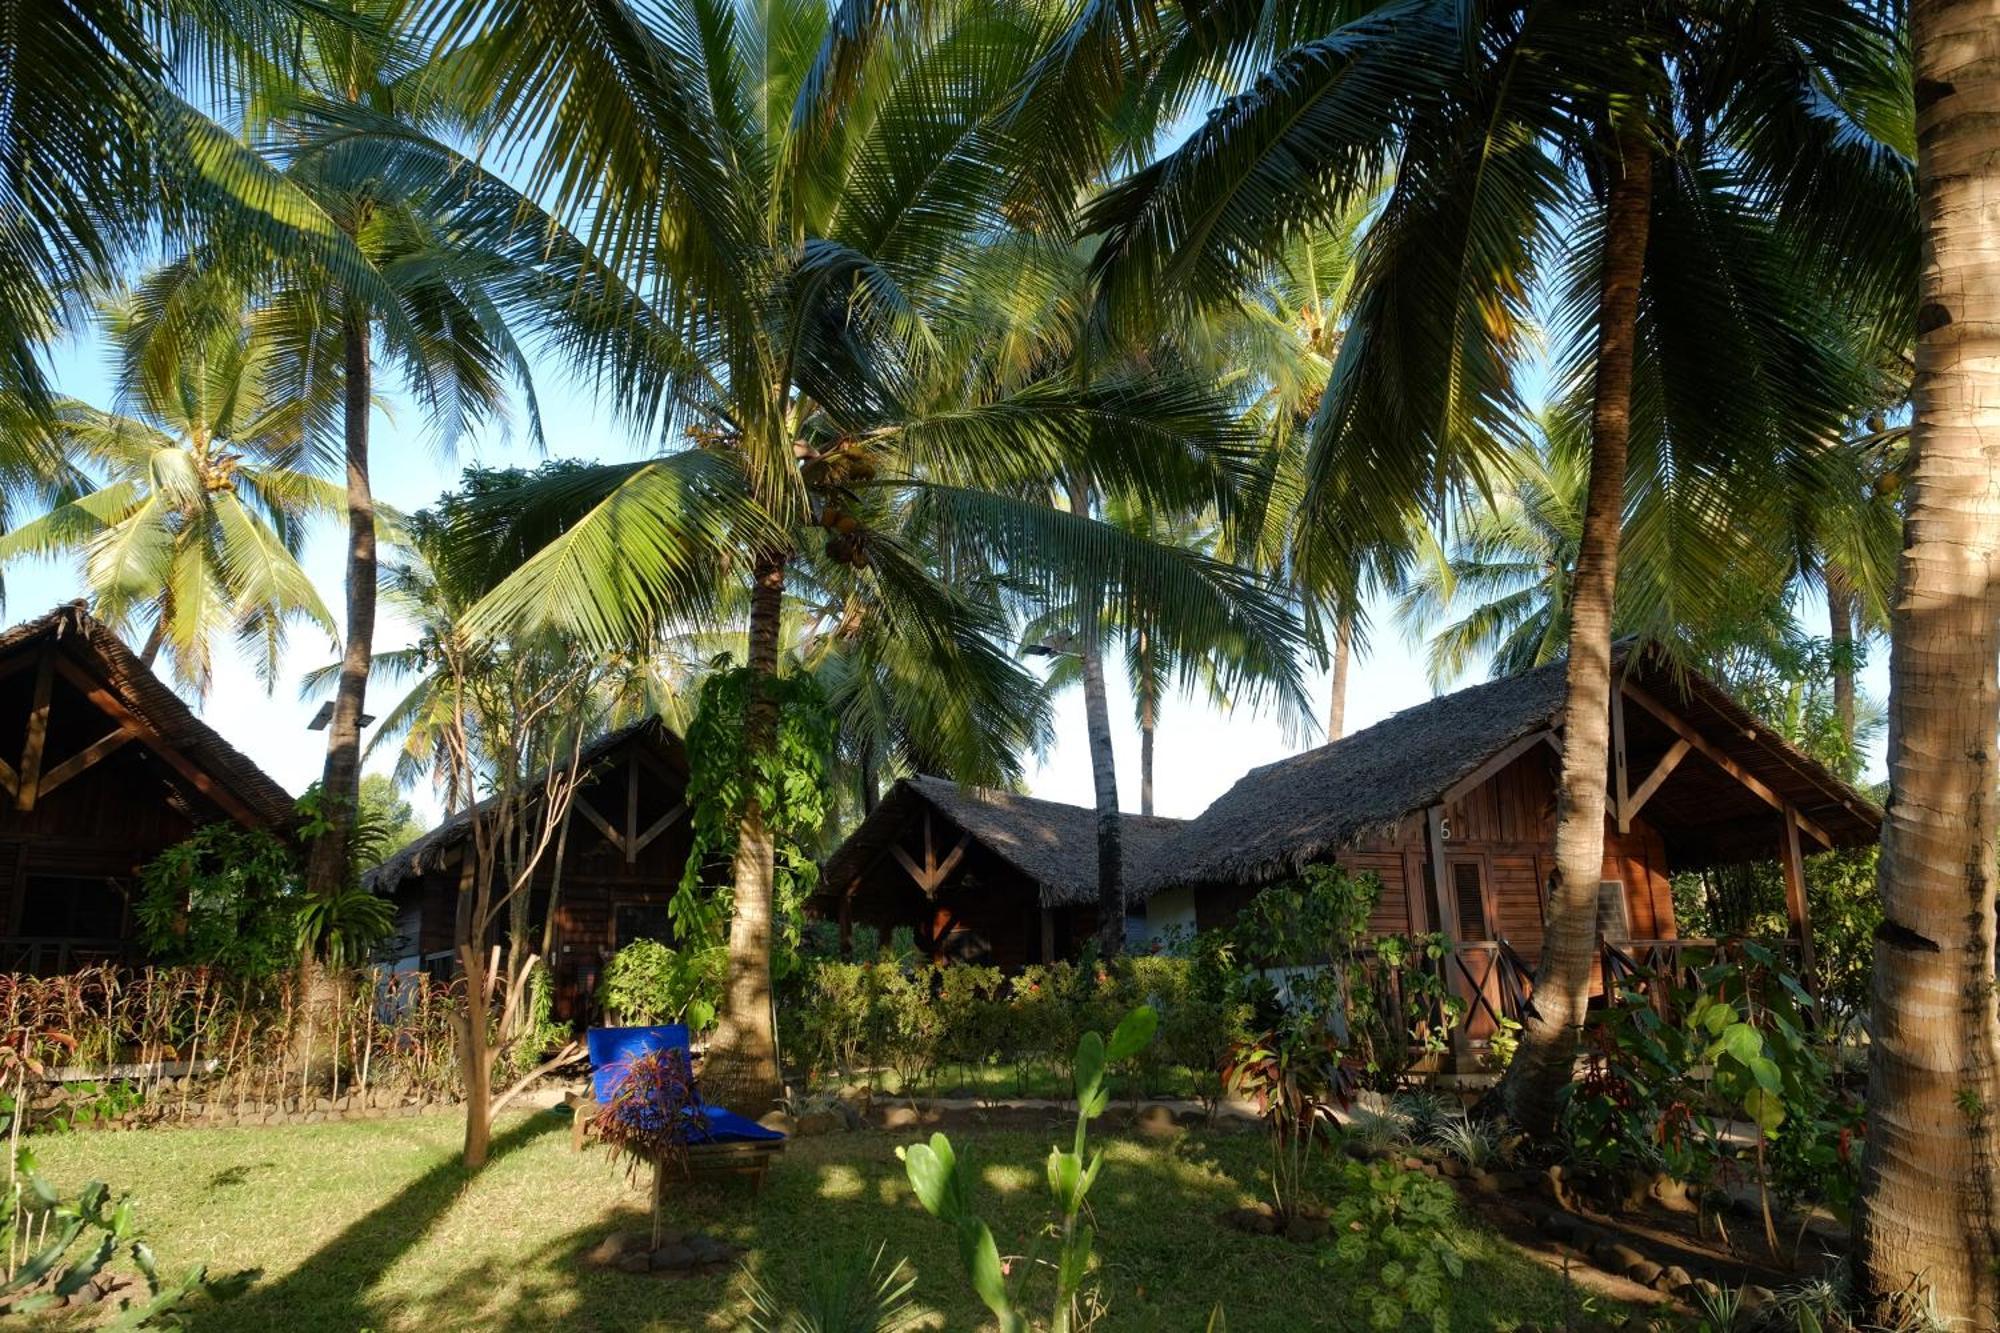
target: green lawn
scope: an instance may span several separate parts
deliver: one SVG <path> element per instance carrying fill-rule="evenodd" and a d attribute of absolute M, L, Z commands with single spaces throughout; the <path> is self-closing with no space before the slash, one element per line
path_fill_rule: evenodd
<path fill-rule="evenodd" d="M 448 1116 L 324 1126 L 91 1133 L 35 1141 L 44 1174 L 68 1191 L 94 1177 L 135 1195 L 141 1222 L 169 1271 L 202 1260 L 221 1270 L 257 1265 L 265 1275 L 243 1299 L 203 1311 L 195 1327 L 220 1330 L 423 1329 L 731 1329 L 745 1313 L 737 1276 L 677 1281 L 583 1269 L 576 1259 L 611 1230 L 643 1225 L 643 1198 L 601 1149 L 573 1156 L 564 1115 L 547 1112 L 506 1118 L 489 1168 L 469 1178 L 456 1164 L 457 1119 Z M 1116 1134 L 1116 1112 L 1105 1120 L 1106 1169 L 1093 1194 L 1109 1329 L 1202 1329 L 1213 1304 L 1223 1302 L 1232 1332 L 1363 1326 L 1311 1249 L 1227 1230 L 1214 1220 L 1226 1208 L 1252 1200 L 1265 1145 L 1254 1134 L 1195 1135 L 1167 1143 Z M 680 1200 L 686 1222 L 751 1248 L 751 1262 L 779 1291 L 798 1289 L 813 1262 L 879 1241 L 913 1261 L 934 1328 L 984 1327 L 943 1227 L 922 1212 L 907 1189 L 893 1147 L 915 1135 L 872 1132 L 799 1140 L 757 1199 L 743 1183 L 697 1188 Z M 1046 1213 L 1041 1161 L 1056 1132 L 963 1131 L 954 1138 L 978 1166 L 984 1208 L 1004 1251 L 1022 1252 Z M 1468 1224 L 1460 1240 L 1468 1261 L 1453 1328 L 1502 1328 L 1556 1314 L 1563 1299 L 1558 1280 Z"/>

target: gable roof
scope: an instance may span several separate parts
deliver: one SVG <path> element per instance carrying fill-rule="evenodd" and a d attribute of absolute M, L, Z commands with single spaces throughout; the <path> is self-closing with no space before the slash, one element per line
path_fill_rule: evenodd
<path fill-rule="evenodd" d="M 456 853 L 471 835 L 473 817 L 490 809 L 495 798 L 489 797 L 470 808 L 453 815 L 364 873 L 363 884 L 375 893 L 392 893 L 402 881 L 451 864 Z M 643 739 L 684 764 L 682 740 L 655 715 L 604 733 L 581 747 L 578 772 L 588 771 L 630 741 Z M 541 775 L 537 775 L 528 785 L 538 783 Z"/>
<path fill-rule="evenodd" d="M 1097 818 L 1095 809 L 996 790 L 968 788 L 942 778 L 920 775 L 899 780 L 878 806 L 826 861 L 822 884 L 842 883 L 863 871 L 900 836 L 910 819 L 928 807 L 942 814 L 996 856 L 1039 885 L 1043 906 L 1093 905 L 1097 897 Z M 1157 861 L 1186 822 L 1165 817 L 1121 814 L 1124 874 L 1129 902 L 1140 901 L 1139 886 L 1151 882 Z"/>
<path fill-rule="evenodd" d="M 1185 827 L 1141 890 L 1147 896 L 1171 885 L 1266 882 L 1281 879 L 1437 804 L 1451 789 L 1518 741 L 1560 724 L 1568 669 L 1564 661 L 1431 699 L 1333 743 L 1252 770 Z M 1614 651 L 1614 667 L 1658 697 L 1686 710 L 1692 725 L 1844 846 L 1865 844 L 1878 836 L 1881 813 L 1868 799 L 1778 736 L 1713 682 L 1621 643 Z"/>
<path fill-rule="evenodd" d="M 83 675 L 103 686 L 114 703 L 131 713 L 141 743 L 157 752 L 172 750 L 227 799 L 220 801 L 206 792 L 207 799 L 219 805 L 235 804 L 252 822 L 275 829 L 287 828 L 297 819 L 294 798 L 192 711 L 186 702 L 154 674 L 111 628 L 95 618 L 80 600 L 58 606 L 46 614 L 0 632 L 0 661 L 30 654 L 53 644 Z"/>

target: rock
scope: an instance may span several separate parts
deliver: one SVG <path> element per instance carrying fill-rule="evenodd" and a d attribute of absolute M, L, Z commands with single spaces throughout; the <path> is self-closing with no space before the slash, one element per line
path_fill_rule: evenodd
<path fill-rule="evenodd" d="M 839 1116 L 831 1112 L 813 1112 L 799 1118 L 795 1132 L 802 1137 L 820 1136 L 845 1131 L 847 1127 L 846 1122 Z"/>
<path fill-rule="evenodd" d="M 1776 1294 L 1769 1288 L 1753 1284 L 1744 1289 L 1742 1295 L 1742 1309 L 1753 1312 L 1769 1308 L 1777 1302 Z"/>
<path fill-rule="evenodd" d="M 922 1125 L 922 1118 L 914 1107 L 906 1106 L 891 1106 L 884 1111 L 882 1117 L 882 1128 L 891 1131 L 913 1129 Z"/>
<path fill-rule="evenodd" d="M 1301 1212 L 1294 1216 L 1284 1229 L 1287 1239 L 1297 1242 L 1308 1243 L 1322 1239 L 1330 1230 L 1330 1221 L 1326 1215 Z"/>
<path fill-rule="evenodd" d="M 835 1110 L 848 1132 L 858 1132 L 864 1129 L 866 1122 L 860 1110 L 844 1099 L 834 1103 Z"/>
<path fill-rule="evenodd" d="M 621 1256 L 616 1266 L 625 1273 L 643 1274 L 651 1270 L 652 1266 L 650 1256 L 641 1251 Z"/>
<path fill-rule="evenodd" d="M 1649 1193 L 1652 1200 L 1667 1210 L 1679 1213 L 1691 1213 L 1696 1211 L 1696 1205 L 1690 1197 L 1686 1183 L 1660 1172 L 1653 1179 Z"/>
<path fill-rule="evenodd" d="M 731 1263 L 737 1256 L 736 1248 L 727 1243 L 710 1236 L 698 1234 L 688 1238 L 687 1247 L 693 1254 L 697 1263 L 706 1265 Z"/>
<path fill-rule="evenodd" d="M 1232 1209 L 1222 1215 L 1225 1223 L 1239 1230 L 1258 1235 L 1276 1235 L 1281 1228 L 1275 1211 L 1267 1203 Z"/>
<path fill-rule="evenodd" d="M 1400 1164 L 1404 1169 L 1412 1171 L 1422 1171 L 1429 1165 L 1420 1157 L 1412 1155 L 1402 1157 Z"/>
<path fill-rule="evenodd" d="M 798 1125 L 792 1116 L 783 1111 L 773 1110 L 758 1118 L 757 1123 L 764 1128 L 778 1131 L 789 1136 L 796 1136 L 799 1132 Z"/>
<path fill-rule="evenodd" d="M 1446 1157 L 1438 1163 L 1438 1169 L 1443 1176 L 1454 1179 L 1464 1179 L 1468 1174 L 1468 1168 L 1463 1162 L 1454 1157 Z"/>
<path fill-rule="evenodd" d="M 1183 1132 L 1169 1108 L 1156 1104 L 1143 1107 L 1135 1118 L 1135 1127 L 1143 1136 L 1159 1139 L 1176 1137 Z"/>
<path fill-rule="evenodd" d="M 1581 1222 L 1572 1215 L 1559 1210 L 1554 1210 L 1545 1214 L 1540 1221 L 1540 1230 L 1553 1239 L 1560 1241 L 1571 1241 L 1576 1235 Z"/>
<path fill-rule="evenodd" d="M 593 1265 L 607 1267 L 616 1265 L 631 1247 L 632 1233 L 616 1232 L 607 1236 L 585 1254 L 585 1262 Z"/>
<path fill-rule="evenodd" d="M 697 1251 L 689 1244 L 674 1244 L 664 1246 L 651 1252 L 649 1259 L 650 1268 L 655 1271 L 692 1268 L 698 1261 Z"/>
<path fill-rule="evenodd" d="M 1647 1262 L 1646 1257 L 1628 1244 L 1608 1239 L 1594 1244 L 1591 1250 L 1592 1260 L 1607 1272 L 1622 1274 L 1632 1267 Z"/>
<path fill-rule="evenodd" d="M 1629 1267 L 1623 1272 L 1626 1278 L 1643 1286 L 1651 1287 L 1664 1271 L 1661 1265 L 1652 1261 L 1643 1259 Z"/>
<path fill-rule="evenodd" d="M 1676 1293 L 1685 1288 L 1691 1287 L 1693 1279 L 1686 1269 L 1678 1265 L 1669 1265 L 1648 1284 L 1655 1290 L 1670 1293 Z"/>

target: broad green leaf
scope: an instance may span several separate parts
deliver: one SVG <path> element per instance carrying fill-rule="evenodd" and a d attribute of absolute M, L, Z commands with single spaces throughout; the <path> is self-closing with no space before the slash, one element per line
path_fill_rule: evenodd
<path fill-rule="evenodd" d="M 983 1221 L 973 1220 L 967 1223 L 968 1233 L 967 1259 L 973 1288 L 990 1310 L 1004 1319 L 1010 1315 L 1011 1307 L 1006 1290 L 1004 1274 L 996 1244 L 988 1226 Z"/>
<path fill-rule="evenodd" d="M 1087 1032 L 1079 1039 L 1075 1059 L 1075 1089 L 1080 1109 L 1095 1100 L 1100 1090 L 1105 1066 L 1105 1048 L 1101 1037 L 1095 1032 Z M 1096 1112 L 1085 1112 L 1087 1116 Z"/>
<path fill-rule="evenodd" d="M 1109 1042 L 1105 1060 L 1114 1064 L 1131 1058 L 1136 1055 L 1152 1041 L 1158 1025 L 1158 1014 L 1149 1006 L 1141 1006 L 1128 1013 L 1118 1025 Z"/>
<path fill-rule="evenodd" d="M 956 1221 L 956 1199 L 952 1179 L 957 1165 L 947 1137 L 940 1133 L 934 1135 L 930 1143 L 909 1145 L 901 1150 L 910 1184 L 920 1203 L 930 1213 L 947 1221 Z"/>

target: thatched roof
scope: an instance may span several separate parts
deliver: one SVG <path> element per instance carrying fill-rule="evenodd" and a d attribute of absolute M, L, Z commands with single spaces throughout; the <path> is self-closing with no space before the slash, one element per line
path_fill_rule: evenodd
<path fill-rule="evenodd" d="M 390 894 L 405 880 L 456 863 L 461 849 L 471 835 L 473 817 L 491 808 L 492 797 L 454 815 L 410 843 L 364 874 L 363 882 L 372 892 Z M 660 747 L 663 752 L 679 756 L 682 746 L 681 739 L 654 716 L 602 734 L 585 745 L 581 751 L 579 772 L 586 773 L 631 740 L 644 739 Z M 540 783 L 539 775 L 527 784 L 531 789 Z"/>
<path fill-rule="evenodd" d="M 873 812 L 825 862 L 822 885 L 843 884 L 865 870 L 897 840 L 913 845 L 905 834 L 926 809 L 937 812 L 1040 887 L 1042 904 L 1047 907 L 1094 904 L 1097 894 L 1096 817 L 1095 809 L 994 790 L 967 788 L 941 778 L 920 775 L 898 781 Z M 1185 822 L 1176 819 L 1125 814 L 1121 816 L 1124 874 L 1130 902 L 1142 901 L 1137 887 L 1152 880 L 1157 862 Z"/>
<path fill-rule="evenodd" d="M 260 825 L 276 829 L 288 828 L 296 818 L 294 798 L 192 711 L 185 701 L 153 673 L 113 630 L 91 615 L 82 601 L 73 601 L 0 633 L 0 661 L 36 652 L 44 644 L 53 643 L 90 679 L 101 682 L 114 701 L 136 717 L 141 730 L 152 733 L 140 740 L 150 748 L 171 748 Z M 178 772 L 166 778 L 188 797 L 200 796 Z"/>
<path fill-rule="evenodd" d="M 1253 884 L 1281 879 L 1426 810 L 1492 758 L 1532 733 L 1560 726 L 1567 663 L 1558 663 L 1437 697 L 1338 741 L 1251 771 L 1184 828 L 1139 890 L 1146 896 L 1172 885 Z M 1619 645 L 1615 665 L 1682 710 L 1698 730 L 1847 847 L 1874 840 L 1881 814 L 1866 798 L 1772 732 L 1713 683 L 1693 672 L 1675 672 L 1650 656 L 1634 661 L 1628 645 Z"/>

